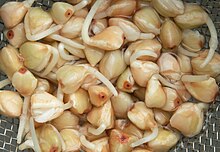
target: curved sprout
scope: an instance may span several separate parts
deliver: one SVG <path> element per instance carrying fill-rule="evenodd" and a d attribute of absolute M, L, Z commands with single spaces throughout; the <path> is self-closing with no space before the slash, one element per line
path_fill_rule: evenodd
<path fill-rule="evenodd" d="M 178 48 L 178 52 L 184 55 L 191 57 L 197 57 L 200 55 L 197 53 L 191 52 L 187 50 L 180 45 Z"/>
<path fill-rule="evenodd" d="M 211 36 L 209 43 L 209 48 L 210 46 L 209 52 L 206 58 L 202 64 L 201 65 L 202 68 L 206 66 L 212 59 L 214 55 L 216 48 L 217 50 L 218 43 L 217 32 L 214 24 L 210 17 L 209 17 L 207 13 L 207 19 L 206 23 L 209 29 Z"/>
<path fill-rule="evenodd" d="M 156 58 L 159 56 L 154 52 L 150 50 L 138 50 L 140 51 L 136 51 L 135 54 L 134 52 L 130 58 L 130 64 L 137 60 L 139 57 L 144 56 L 150 56 Z"/>
<path fill-rule="evenodd" d="M 92 150 L 95 149 L 95 144 L 94 144 L 87 140 L 85 136 L 83 135 L 80 136 L 80 141 L 84 147 L 85 146 L 87 148 Z"/>
<path fill-rule="evenodd" d="M 38 140 L 35 129 L 34 122 L 33 118 L 31 116 L 30 118 L 30 123 L 29 121 L 30 125 L 30 130 L 33 142 L 34 146 L 34 148 L 35 152 L 41 152 L 41 150 Z"/>
<path fill-rule="evenodd" d="M 106 129 L 106 125 L 105 124 L 101 124 L 97 129 L 89 127 L 88 130 L 88 132 L 92 133 L 94 135 L 98 135 L 102 134 L 105 130 Z"/>
<path fill-rule="evenodd" d="M 88 5 L 90 0 L 82 0 L 82 1 L 74 6 L 73 5 L 73 10 L 76 11 L 80 10 L 86 6 Z"/>
<path fill-rule="evenodd" d="M 183 75 L 181 79 L 183 82 L 199 82 L 208 80 L 210 77 L 211 76 L 205 75 Z"/>
<path fill-rule="evenodd" d="M 152 133 L 149 135 L 143 138 L 142 138 L 135 142 L 130 145 L 132 148 L 139 146 L 150 141 L 154 140 L 158 135 L 158 127 L 156 127 L 152 129 Z"/>
<path fill-rule="evenodd" d="M 65 60 L 69 61 L 73 60 L 77 60 L 78 58 L 72 55 L 70 55 L 67 53 L 66 53 L 64 48 L 65 48 L 64 44 L 62 43 L 61 42 L 58 46 L 58 50 L 61 57 L 62 58 Z"/>

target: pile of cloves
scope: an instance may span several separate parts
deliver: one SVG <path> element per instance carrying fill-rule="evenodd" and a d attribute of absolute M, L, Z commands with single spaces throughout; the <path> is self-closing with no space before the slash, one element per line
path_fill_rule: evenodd
<path fill-rule="evenodd" d="M 0 71 L 9 77 L 0 82 L 0 88 L 12 84 L 16 91 L 0 90 L 0 113 L 6 116 L 14 118 L 19 117 L 20 121 L 17 137 L 17 141 L 20 150 L 31 148 L 37 152 L 73 152 L 77 151 L 96 152 L 162 152 L 169 151 L 181 138 L 181 134 L 187 137 L 193 137 L 201 131 L 204 120 L 204 114 L 219 92 L 218 82 L 220 77 L 220 56 L 216 51 L 218 42 L 216 29 L 211 19 L 203 8 L 197 4 L 185 3 L 181 0 L 67 0 L 67 2 L 55 2 L 47 12 L 40 7 L 33 7 L 35 0 L 26 0 L 22 2 L 7 2 L 0 8 L 0 16 L 5 26 L 4 34 L 9 43 L 0 52 Z M 204 48 L 205 38 L 196 28 L 207 23 L 211 37 L 209 43 L 209 48 Z"/>

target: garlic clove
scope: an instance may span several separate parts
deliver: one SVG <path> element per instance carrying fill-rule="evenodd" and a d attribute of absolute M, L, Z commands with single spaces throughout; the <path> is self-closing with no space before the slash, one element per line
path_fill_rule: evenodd
<path fill-rule="evenodd" d="M 183 82 L 181 81 L 176 81 L 178 82 L 173 83 L 181 88 L 177 89 L 176 90 L 176 91 L 183 102 L 186 102 L 190 100 L 192 96 L 191 95 L 187 90 L 186 87 L 185 87 Z"/>
<path fill-rule="evenodd" d="M 64 65 L 64 66 L 57 70 L 56 75 L 57 73 L 57 79 L 59 83 L 61 86 L 62 91 L 67 94 L 69 94 L 73 93 L 80 88 L 80 87 L 83 83 L 84 80 L 86 76 L 86 72 L 85 68 L 84 68 L 80 66 L 68 65 Z"/>
<path fill-rule="evenodd" d="M 95 148 L 93 149 L 84 148 L 86 152 L 109 152 L 110 151 L 109 146 L 109 141 L 108 143 L 109 138 L 107 137 L 103 137 L 105 138 L 101 138 L 97 140 L 91 142 L 91 144 L 95 145 Z"/>
<path fill-rule="evenodd" d="M 73 6 L 70 4 L 63 2 L 57 2 L 53 4 L 51 9 L 50 13 L 53 19 L 56 24 L 64 24 L 70 19 L 74 12 Z"/>
<path fill-rule="evenodd" d="M 50 82 L 45 79 L 37 78 L 38 82 L 37 80 L 37 86 L 35 90 L 35 92 L 45 92 L 43 91 L 50 93 L 54 92 L 53 91 L 53 88 L 51 84 L 49 83 Z"/>
<path fill-rule="evenodd" d="M 94 47 L 87 45 L 85 45 L 84 53 L 85 53 L 86 58 L 91 65 L 94 66 L 99 63 L 104 56 L 105 52 L 104 50 Z"/>
<path fill-rule="evenodd" d="M 116 84 L 118 89 L 125 92 L 131 93 L 136 89 L 135 84 L 135 82 L 130 69 L 129 66 L 119 77 Z"/>
<path fill-rule="evenodd" d="M 192 66 L 193 70 L 193 73 L 196 74 L 204 74 L 212 76 L 210 77 L 215 77 L 219 75 L 220 73 L 220 68 L 219 70 L 220 62 L 220 55 L 217 53 L 214 54 L 213 58 L 206 66 L 202 68 L 200 65 L 202 64 L 208 53 L 208 51 L 206 50 L 201 52 L 200 52 L 198 57 L 193 58 L 191 61 Z"/>
<path fill-rule="evenodd" d="M 81 35 L 81 32 L 84 21 L 84 18 L 80 17 L 77 17 L 73 16 L 73 18 L 72 16 L 68 22 L 67 20 L 67 24 L 66 22 L 63 27 L 60 31 L 60 34 L 65 37 L 68 38 L 72 39 L 77 37 Z"/>
<path fill-rule="evenodd" d="M 214 78 L 210 77 L 208 80 L 197 82 L 183 82 L 188 92 L 196 99 L 205 103 L 210 103 L 214 101 L 217 94 L 218 94 L 219 90 L 218 86 Z"/>
<path fill-rule="evenodd" d="M 147 108 L 144 102 L 136 102 L 133 107 L 129 110 L 127 114 L 130 121 L 138 127 L 139 129 L 144 130 L 149 130 L 156 127 L 157 125 L 156 121 L 154 119 L 154 114 L 152 110 L 152 109 Z"/>
<path fill-rule="evenodd" d="M 101 107 L 102 106 L 109 100 L 112 95 L 112 94 L 108 88 L 104 86 L 98 85 L 93 85 L 95 86 L 90 86 L 88 89 L 88 91 L 91 103 L 95 106 L 97 107 Z"/>
<path fill-rule="evenodd" d="M 182 32 L 179 28 L 172 20 L 168 19 L 162 24 L 160 34 L 160 39 L 162 43 L 163 47 L 163 48 L 168 49 L 173 49 L 177 47 L 178 47 L 182 40 Z"/>
<path fill-rule="evenodd" d="M 77 116 L 73 114 L 69 111 L 64 111 L 62 115 L 61 115 L 55 119 L 52 120 L 51 123 L 54 127 L 56 127 L 57 130 L 62 131 L 60 130 L 71 129 L 76 129 L 79 123 L 79 118 Z"/>
<path fill-rule="evenodd" d="M 148 147 L 153 151 L 162 152 L 166 152 L 170 150 L 180 139 L 180 135 L 178 133 L 168 130 L 161 128 L 159 128 L 158 136 L 153 140 L 148 143 Z"/>
<path fill-rule="evenodd" d="M 100 33 L 92 37 L 91 38 L 91 42 L 87 43 L 87 44 L 104 50 L 108 51 L 115 50 L 119 49 L 122 45 L 124 41 L 123 31 L 117 26 L 109 26 Z"/>
<path fill-rule="evenodd" d="M 157 13 L 153 8 L 149 7 L 145 7 L 136 12 L 133 18 L 134 23 L 135 23 L 142 32 L 148 33 L 152 33 L 156 35 L 160 34 L 160 28 L 161 24 L 159 15 Z"/>
<path fill-rule="evenodd" d="M 22 69 L 21 67 L 18 71 L 13 74 L 12 79 L 12 84 L 19 93 L 23 96 L 28 96 L 32 95 L 37 86 L 37 83 L 38 81 L 35 77 L 30 71 L 23 67 Z"/>
<path fill-rule="evenodd" d="M 148 81 L 150 80 L 151 76 L 155 74 L 155 73 L 159 73 L 159 69 L 158 65 L 153 62 L 149 61 L 143 61 L 137 60 L 133 62 L 130 66 L 132 75 L 136 83 L 142 87 L 146 87 Z"/>
<path fill-rule="evenodd" d="M 3 20 L 5 27 L 9 29 L 9 28 L 13 28 L 14 27 L 22 21 L 25 15 L 28 10 L 28 8 L 23 4 L 25 3 L 19 2 L 8 2 L 6 3 L 1 7 L 0 12 L 1 19 Z"/>
<path fill-rule="evenodd" d="M 154 117 L 158 124 L 159 122 L 159 124 L 164 126 L 167 125 L 170 121 L 170 119 L 172 115 L 171 113 L 158 109 L 153 109 L 154 115 Z"/>
<path fill-rule="evenodd" d="M 181 99 L 177 93 L 177 91 L 173 89 L 167 87 L 163 87 L 163 89 L 166 95 L 166 102 L 165 104 L 161 109 L 165 111 L 174 111 L 182 104 L 182 100 Z"/>
<path fill-rule="evenodd" d="M 180 80 L 181 74 L 181 72 L 179 64 L 176 58 L 169 53 L 162 53 L 162 54 L 158 60 L 157 63 L 160 69 L 160 74 L 167 78 L 167 79 L 175 81 Z"/>
<path fill-rule="evenodd" d="M 147 84 L 145 96 L 145 103 L 147 107 L 152 108 L 160 108 L 164 106 L 166 102 L 166 95 L 160 82 L 153 76 L 152 76 L 148 82 Z"/>
<path fill-rule="evenodd" d="M 61 138 L 62 138 L 60 134 L 56 129 L 55 127 L 49 124 L 45 124 L 42 128 L 40 134 L 38 138 L 39 138 L 39 142 L 41 150 L 46 152 L 47 151 L 54 151 L 61 152 L 63 147 L 62 146 L 62 142 L 63 142 Z"/>
<path fill-rule="evenodd" d="M 103 130 L 105 129 L 109 129 L 113 128 L 114 124 L 114 114 L 111 102 L 110 100 L 108 101 L 101 107 L 93 107 L 93 109 L 89 112 L 87 116 L 87 120 L 94 126 L 100 128 L 101 126 Z M 93 135 L 95 131 L 91 131 L 89 130 L 94 129 L 92 128 L 88 130 L 90 131 L 88 132 L 91 132 Z M 102 133 L 103 131 L 98 134 L 94 134 L 97 135 L 98 135 Z"/>
<path fill-rule="evenodd" d="M 19 117 L 21 115 L 23 104 L 22 98 L 20 96 L 17 92 L 2 90 L 0 92 L 0 113 L 3 115 L 14 118 L 17 117 Z"/>
<path fill-rule="evenodd" d="M 83 8 L 83 9 L 75 11 L 74 16 L 79 17 L 85 18 L 86 17 L 88 13 L 88 9 L 87 8 Z"/>
<path fill-rule="evenodd" d="M 39 68 L 39 67 L 43 62 L 44 64 L 44 65 L 43 67 L 47 66 L 46 65 L 50 58 L 50 54 L 51 52 L 45 44 L 38 42 L 25 42 L 19 49 L 19 53 L 20 51 L 21 55 L 25 60 L 24 59 L 24 64 L 27 68 L 31 69 L 35 69 Z M 42 70 L 42 68 L 38 70 L 36 71 Z M 47 62 L 45 62 L 46 60 Z"/>
<path fill-rule="evenodd" d="M 144 101 L 145 99 L 146 88 L 144 87 L 138 87 L 140 88 L 136 88 L 138 89 L 134 91 L 134 96 L 137 97 L 140 101 Z"/>
<path fill-rule="evenodd" d="M 65 151 L 68 152 L 76 151 L 80 150 L 81 146 L 80 137 L 79 139 L 80 134 L 79 131 L 72 129 L 64 129 L 60 131 L 60 135 L 61 135 L 65 143 L 66 147 Z"/>
<path fill-rule="evenodd" d="M 192 68 L 191 61 L 190 57 L 187 56 L 180 53 L 178 53 L 177 56 L 177 60 L 179 64 L 181 72 L 184 74 L 191 74 L 192 72 Z"/>
<path fill-rule="evenodd" d="M 182 43 L 181 43 L 183 47 L 192 52 L 197 52 L 201 50 L 204 46 L 205 42 L 205 37 L 198 32 L 200 31 L 189 30 L 191 29 L 185 29 L 187 30 L 183 30 L 183 36 Z"/>
<path fill-rule="evenodd" d="M 104 56 L 100 62 L 99 67 L 100 72 L 108 79 L 110 80 L 117 77 L 122 74 L 125 69 L 126 69 L 126 65 L 124 61 L 123 54 L 123 52 L 119 50 L 114 50 L 116 51 L 107 52 Z"/>
<path fill-rule="evenodd" d="M 134 102 L 130 94 L 120 91 L 119 92 L 118 96 L 115 96 L 111 97 L 111 100 L 115 116 L 117 117 L 115 118 L 127 118 L 127 113 L 131 107 L 132 107 Z"/>
<path fill-rule="evenodd" d="M 156 9 L 159 14 L 165 17 L 174 17 L 180 14 L 183 14 L 184 12 L 184 4 L 182 0 L 170 0 L 172 1 L 168 0 L 152 0 L 153 7 Z"/>
<path fill-rule="evenodd" d="M 30 8 L 26 16 L 25 17 L 24 26 L 25 24 L 25 29 L 26 35 L 29 30 L 31 35 L 37 34 L 47 29 L 52 25 L 53 21 L 49 13 L 43 10 L 42 8 L 38 7 L 33 7 L 31 8 Z"/>
<path fill-rule="evenodd" d="M 5 73 L 8 77 L 10 79 L 12 78 L 13 74 L 17 71 L 22 67 L 23 67 L 23 63 L 21 57 L 19 55 L 18 51 L 13 47 L 9 45 L 8 45 L 2 49 L 0 53 L 0 67 L 1 71 Z"/>
<path fill-rule="evenodd" d="M 135 136 L 139 138 L 142 138 L 143 136 L 143 131 L 142 131 L 130 122 L 129 120 L 125 119 L 119 119 L 115 121 L 115 129 L 121 130 L 122 131 L 127 134 L 129 134 Z"/>
<path fill-rule="evenodd" d="M 132 151 L 132 147 L 130 147 L 130 144 L 139 139 L 135 136 L 125 133 L 122 131 L 115 129 L 113 129 L 110 134 L 109 142 L 110 146 L 110 151 L 113 152 L 121 151 L 125 152 Z"/>
<path fill-rule="evenodd" d="M 182 104 L 173 115 L 170 120 L 170 122 L 171 126 L 179 130 L 183 135 L 188 137 L 192 137 L 198 134 L 201 130 L 203 125 L 204 120 L 204 116 L 203 110 L 199 104 L 191 103 L 187 102 L 187 103 Z"/>
<path fill-rule="evenodd" d="M 92 106 L 90 102 L 89 95 L 87 91 L 83 89 L 79 88 L 81 89 L 79 89 L 73 93 L 71 94 L 65 94 L 64 97 L 64 102 L 67 103 L 71 101 L 73 104 L 72 108 L 69 110 L 73 113 L 77 115 L 89 112 L 91 110 Z"/>
<path fill-rule="evenodd" d="M 24 23 L 21 23 L 17 25 L 11 29 L 5 30 L 4 33 L 5 36 L 9 42 L 13 47 L 18 48 L 25 42 L 27 41 L 24 28 Z"/>

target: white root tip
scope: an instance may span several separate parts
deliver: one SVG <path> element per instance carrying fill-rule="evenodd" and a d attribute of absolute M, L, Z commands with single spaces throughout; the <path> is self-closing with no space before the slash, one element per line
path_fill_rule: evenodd
<path fill-rule="evenodd" d="M 38 140 L 35 129 L 34 122 L 33 118 L 31 116 L 30 119 L 30 130 L 33 142 L 35 152 L 41 152 L 41 150 Z"/>
<path fill-rule="evenodd" d="M 11 82 L 9 79 L 5 79 L 5 80 L 0 81 L 0 89 L 1 89 L 6 86 L 12 83 Z"/>
<path fill-rule="evenodd" d="M 46 37 L 60 30 L 63 26 L 61 25 L 58 25 L 54 26 L 40 33 L 33 35 L 30 34 L 32 33 L 26 32 L 26 36 L 29 41 L 37 41 Z"/>
<path fill-rule="evenodd" d="M 114 96 L 118 96 L 118 92 L 117 91 L 110 81 L 102 74 L 97 70 L 96 69 L 86 65 L 80 65 L 78 66 L 82 66 L 87 69 L 87 71 L 96 76 L 102 83 L 106 85 L 113 94 Z"/>
<path fill-rule="evenodd" d="M 206 23 L 209 29 L 211 36 L 209 43 L 209 46 L 210 48 L 207 56 L 203 63 L 200 65 L 202 69 L 203 68 L 212 60 L 212 59 L 214 55 L 215 51 L 216 50 L 218 45 L 218 41 L 217 32 L 214 24 L 210 17 L 207 14 L 207 21 Z"/>
<path fill-rule="evenodd" d="M 88 129 L 88 133 L 89 132 L 94 135 L 98 135 L 102 134 L 105 130 L 106 129 L 106 125 L 105 124 L 101 124 L 97 129 L 89 127 Z"/>
<path fill-rule="evenodd" d="M 59 53 L 62 59 L 63 58 L 65 60 L 70 61 L 79 59 L 77 57 L 70 55 L 66 52 L 64 48 L 65 48 L 64 44 L 63 43 L 59 43 L 58 48 Z"/>
<path fill-rule="evenodd" d="M 150 50 L 138 50 L 140 51 L 136 51 L 135 54 L 134 52 L 130 58 L 130 64 L 137 60 L 139 57 L 144 56 L 148 56 L 156 58 L 159 56 L 154 52 Z"/>
<path fill-rule="evenodd" d="M 73 40 L 69 39 L 57 34 L 53 34 L 49 36 L 51 37 L 50 38 L 54 39 L 55 40 L 63 43 L 75 48 L 82 49 L 84 49 L 86 47 L 82 45 L 83 44 L 78 43 Z"/>
<path fill-rule="evenodd" d="M 95 144 L 94 144 L 87 140 L 85 136 L 83 135 L 80 136 L 80 141 L 82 144 L 84 146 L 89 149 L 94 150 L 95 148 Z"/>
<path fill-rule="evenodd" d="M 85 19 L 82 29 L 82 33 L 81 33 L 83 41 L 87 44 L 90 44 L 91 42 L 91 40 L 88 33 L 89 29 L 89 27 L 94 16 L 101 4 L 104 0 L 96 0 L 96 1 L 92 7 L 91 8 Z"/>
<path fill-rule="evenodd" d="M 139 146 L 150 141 L 154 140 L 158 135 L 158 127 L 157 127 L 153 129 L 151 134 L 149 136 L 142 138 L 135 142 L 130 145 L 132 148 Z"/>
<path fill-rule="evenodd" d="M 185 82 L 199 82 L 208 80 L 210 77 L 211 76 L 205 75 L 183 75 L 181 78 L 182 81 Z"/>
<path fill-rule="evenodd" d="M 191 52 L 187 50 L 181 46 L 178 47 L 178 52 L 184 55 L 191 57 L 197 57 L 200 55 L 197 53 Z"/>

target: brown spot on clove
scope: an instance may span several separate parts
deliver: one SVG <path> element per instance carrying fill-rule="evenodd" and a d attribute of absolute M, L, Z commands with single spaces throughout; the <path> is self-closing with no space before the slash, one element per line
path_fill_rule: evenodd
<path fill-rule="evenodd" d="M 9 30 L 7 33 L 7 38 L 10 40 L 14 38 L 14 34 L 13 30 Z"/>

